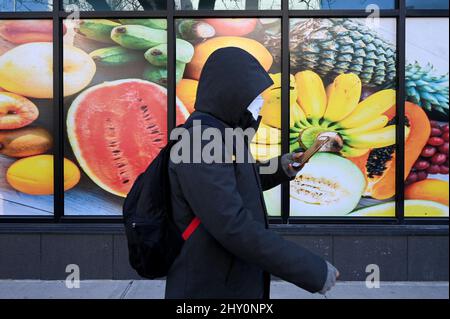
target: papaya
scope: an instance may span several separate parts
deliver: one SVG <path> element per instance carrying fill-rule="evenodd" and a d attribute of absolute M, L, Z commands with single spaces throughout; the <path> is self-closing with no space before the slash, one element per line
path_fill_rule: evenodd
<path fill-rule="evenodd" d="M 450 182 L 436 179 L 427 179 L 408 185 L 405 189 L 405 199 L 428 200 L 438 202 L 445 205 L 449 206 L 449 183 Z"/>
<path fill-rule="evenodd" d="M 382 200 L 390 198 L 395 195 L 396 174 L 395 169 L 396 154 L 395 153 L 395 145 L 374 149 L 362 156 L 350 158 L 363 172 L 367 180 L 367 187 L 363 195 Z M 430 135 L 431 129 L 430 121 L 422 108 L 410 102 L 405 102 L 405 114 L 409 128 L 409 133 L 405 141 L 405 150 L 404 177 L 407 177 L 423 148 L 426 145 Z M 384 113 L 390 121 L 394 120 L 396 113 L 396 107 L 394 106 Z M 384 162 L 380 162 L 384 159 L 388 159 Z"/>

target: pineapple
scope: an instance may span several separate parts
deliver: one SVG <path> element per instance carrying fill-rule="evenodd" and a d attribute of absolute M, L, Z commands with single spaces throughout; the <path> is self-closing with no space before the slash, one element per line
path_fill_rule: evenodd
<path fill-rule="evenodd" d="M 363 84 L 367 87 L 396 88 L 396 49 L 394 45 L 384 40 L 375 32 L 356 19 L 336 18 L 319 18 L 304 20 L 292 24 L 289 37 L 291 58 L 290 62 L 291 72 L 295 73 L 304 70 L 311 70 L 319 74 L 327 83 L 331 83 L 340 73 L 353 73 L 359 76 Z M 440 77 L 432 75 L 432 67 L 422 68 L 417 64 L 407 64 L 405 77 L 407 100 L 422 106 L 427 112 L 437 112 L 448 118 L 449 101 L 448 74 Z M 278 52 L 281 45 L 280 38 L 266 33 L 265 46 Z M 273 55 L 276 62 L 280 62 L 279 52 Z"/>
<path fill-rule="evenodd" d="M 359 76 L 363 84 L 378 86 L 388 83 L 394 83 L 396 75 L 396 56 L 395 47 L 378 37 L 376 33 L 357 20 L 345 19 L 310 19 L 292 26 L 290 33 L 291 67 L 294 72 L 307 69 L 316 71 L 326 80 L 331 81 L 338 75 L 342 73 L 353 73 Z"/>

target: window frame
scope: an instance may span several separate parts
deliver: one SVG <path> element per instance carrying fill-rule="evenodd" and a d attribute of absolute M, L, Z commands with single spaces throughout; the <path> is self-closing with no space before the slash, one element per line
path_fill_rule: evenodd
<path fill-rule="evenodd" d="M 230 18 L 235 17 L 280 18 L 282 27 L 281 35 L 282 77 L 282 153 L 289 152 L 289 63 L 290 59 L 289 44 L 289 23 L 291 18 L 330 18 L 334 17 L 357 18 L 365 18 L 371 13 L 364 10 L 289 10 L 289 0 L 282 0 L 282 10 L 256 10 L 252 9 L 238 10 L 175 10 L 175 0 L 167 0 L 167 10 L 149 11 L 82 11 L 79 18 L 165 18 L 168 23 L 168 73 L 167 100 L 168 110 L 167 125 L 169 133 L 175 126 L 176 107 L 175 102 L 176 95 L 175 74 L 175 40 L 176 36 L 174 27 L 175 19 L 190 18 Z M 404 122 L 406 44 L 406 18 L 449 18 L 449 10 L 406 9 L 406 0 L 396 0 L 396 9 L 380 10 L 380 18 L 396 18 L 397 80 L 397 99 L 396 160 L 396 216 L 391 218 L 375 217 L 290 217 L 289 181 L 281 185 L 281 216 L 269 217 L 270 224 L 337 224 L 410 225 L 448 225 L 449 218 L 404 218 Z M 64 138 L 63 85 L 63 49 L 62 32 L 63 20 L 70 16 L 71 12 L 65 12 L 61 0 L 53 0 L 53 11 L 39 12 L 0 12 L 0 19 L 53 19 L 53 51 L 54 58 L 53 73 L 53 110 L 54 123 L 53 136 L 55 145 L 54 152 L 54 216 L 22 216 L 6 215 L 0 216 L 0 223 L 122 223 L 122 216 L 81 215 L 73 216 L 64 215 L 64 182 L 63 178 Z M 249 1 L 246 7 L 252 7 L 253 3 Z"/>

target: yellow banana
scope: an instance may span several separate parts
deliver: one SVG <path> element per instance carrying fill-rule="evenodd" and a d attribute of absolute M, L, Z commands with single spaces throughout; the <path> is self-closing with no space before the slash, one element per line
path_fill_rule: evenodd
<path fill-rule="evenodd" d="M 343 119 L 353 112 L 357 107 L 361 97 L 362 85 L 361 81 L 357 75 L 352 73 L 347 74 L 342 74 L 337 77 L 332 84 L 327 87 L 328 102 L 324 116 L 324 119 L 329 122 L 337 122 Z"/>
<path fill-rule="evenodd" d="M 362 102 L 358 104 L 357 108 L 347 117 L 341 121 L 340 121 L 339 125 L 344 128 L 352 128 L 356 127 L 361 126 L 370 121 L 374 118 L 382 114 L 395 105 L 396 99 L 396 94 L 395 90 L 390 89 L 386 89 L 378 92 L 370 96 Z"/>
<path fill-rule="evenodd" d="M 325 89 L 322 81 L 319 75 L 314 72 L 310 71 L 303 71 L 296 74 L 295 77 L 298 94 L 298 98 L 297 100 L 299 104 L 303 110 L 307 118 L 317 121 L 322 118 L 326 108 L 327 98 Z"/>
<path fill-rule="evenodd" d="M 351 157 L 358 157 L 363 155 L 370 151 L 369 149 L 364 149 L 354 148 L 347 145 L 344 145 L 344 146 L 341 151 L 341 155 L 348 158 Z"/>
<path fill-rule="evenodd" d="M 281 155 L 281 144 L 268 145 L 264 144 L 260 144 L 250 143 L 250 149 L 253 156 L 257 161 L 265 161 L 270 159 Z"/>
<path fill-rule="evenodd" d="M 300 106 L 295 102 L 294 104 L 291 104 L 290 109 L 290 127 L 292 127 L 296 124 L 294 123 L 298 123 L 298 125 L 305 125 L 302 123 L 306 123 L 306 116 L 304 112 Z"/>
<path fill-rule="evenodd" d="M 281 130 L 277 128 L 271 127 L 263 123 L 260 123 L 260 125 L 252 141 L 252 143 L 263 144 L 277 144 L 281 143 Z"/>
<path fill-rule="evenodd" d="M 388 116 L 382 115 L 381 116 L 374 119 L 368 122 L 361 126 L 350 129 L 343 130 L 343 134 L 348 134 L 352 135 L 353 134 L 360 133 L 365 134 L 363 133 L 379 129 L 385 127 L 389 120 Z"/>
<path fill-rule="evenodd" d="M 376 130 L 364 133 L 365 134 L 348 135 L 344 136 L 345 142 L 350 146 L 356 148 L 364 149 L 369 148 L 369 149 L 386 147 L 395 144 L 396 140 L 396 125 L 390 125 L 380 129 Z M 405 126 L 405 136 L 407 137 L 409 134 L 409 128 Z"/>

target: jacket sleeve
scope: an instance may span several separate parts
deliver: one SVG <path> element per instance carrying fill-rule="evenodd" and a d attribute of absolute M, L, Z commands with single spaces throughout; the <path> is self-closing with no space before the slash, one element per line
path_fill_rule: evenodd
<path fill-rule="evenodd" d="M 265 191 L 270 189 L 284 182 L 287 182 L 293 179 L 293 177 L 288 176 L 283 168 L 282 156 L 270 159 L 267 163 L 267 165 L 272 162 L 276 162 L 277 166 L 276 167 L 276 171 L 270 174 L 265 174 L 259 169 L 266 165 L 266 164 L 257 163 L 257 167 L 261 183 L 262 190 Z"/>
<path fill-rule="evenodd" d="M 278 234 L 266 228 L 264 224 L 253 219 L 251 213 L 244 208 L 243 201 L 237 189 L 234 167 L 232 163 L 215 163 L 211 164 L 201 163 L 181 163 L 174 166 L 181 189 L 185 198 L 193 211 L 200 219 L 204 228 L 226 249 L 234 255 L 250 263 L 256 264 L 264 270 L 311 292 L 316 292 L 322 289 L 326 279 L 327 269 L 325 260 L 290 241 L 286 240 Z"/>

